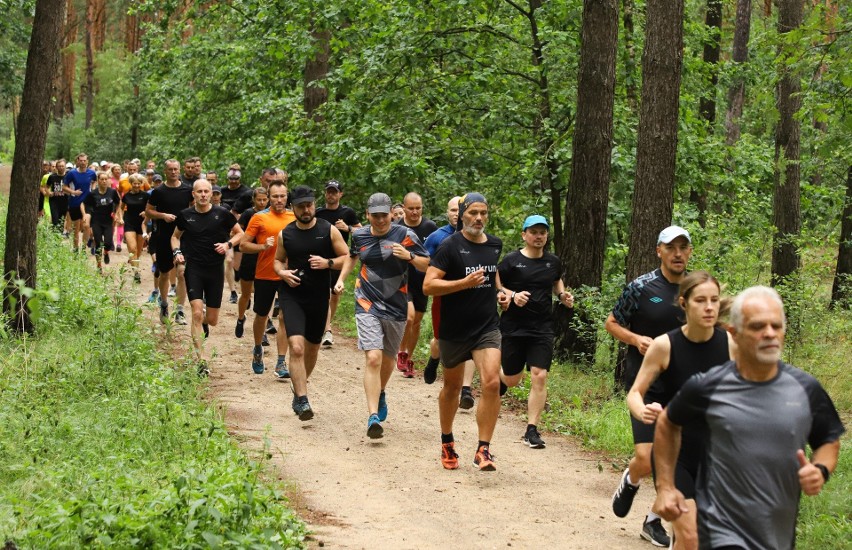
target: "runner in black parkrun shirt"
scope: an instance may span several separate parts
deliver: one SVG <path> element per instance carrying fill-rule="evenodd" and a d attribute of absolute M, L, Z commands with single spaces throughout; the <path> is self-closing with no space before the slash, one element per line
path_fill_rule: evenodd
<path fill-rule="evenodd" d="M 199 362 L 199 375 L 208 375 L 209 371 L 203 350 L 203 342 L 209 331 L 209 326 L 218 324 L 218 316 L 222 298 L 224 278 L 224 254 L 241 240 L 243 231 L 228 209 L 211 204 L 212 187 L 206 179 L 195 180 L 192 193 L 195 200 L 195 205 L 180 211 L 175 220 L 176 227 L 170 240 L 175 264 L 186 264 L 184 275 L 192 313 L 191 332 L 194 346 Z"/>
<path fill-rule="evenodd" d="M 81 205 L 84 223 L 91 227 L 94 241 L 94 247 L 98 268 L 101 269 L 101 255 L 105 264 L 110 264 L 109 251 L 114 250 L 113 235 L 114 224 L 121 218 L 117 215 L 120 205 L 120 199 L 117 192 L 109 186 L 108 174 L 101 171 L 97 177 L 97 185 L 87 196 Z"/>

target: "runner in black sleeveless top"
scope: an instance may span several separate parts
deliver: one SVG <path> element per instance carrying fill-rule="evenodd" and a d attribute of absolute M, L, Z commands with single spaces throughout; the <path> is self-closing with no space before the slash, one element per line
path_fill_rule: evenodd
<path fill-rule="evenodd" d="M 247 309 L 253 293 L 256 263 L 258 255 L 254 253 L 242 252 L 239 265 L 239 270 L 240 293 L 238 303 L 238 317 L 235 329 L 235 336 L 240 339 L 243 335 Z M 264 210 L 268 204 L 268 192 L 266 188 L 260 187 L 252 190 L 253 207 L 245 210 L 240 214 L 238 222 L 244 231 L 247 227 L 254 213 Z"/>

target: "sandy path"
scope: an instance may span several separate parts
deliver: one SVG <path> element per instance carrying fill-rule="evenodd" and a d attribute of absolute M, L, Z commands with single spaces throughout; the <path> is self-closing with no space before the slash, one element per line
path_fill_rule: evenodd
<path fill-rule="evenodd" d="M 631 515 L 623 520 L 612 515 L 610 498 L 620 476 L 603 459 L 580 449 L 574 441 L 552 433 L 543 434 L 548 448 L 541 450 L 528 449 L 520 440 L 526 421 L 504 409 L 491 445 L 499 467 L 495 473 L 480 473 L 471 466 L 477 438 L 474 412 L 460 410 L 454 429 L 461 461 L 460 470 L 446 471 L 440 466 L 437 403 L 440 379 L 432 386 L 424 384 L 420 375 L 409 381 L 395 372 L 387 388 L 389 414 L 383 439 L 372 441 L 366 437 L 367 409 L 362 387 L 363 353 L 356 350 L 354 341 L 337 336 L 335 346 L 321 351 L 317 366 L 309 383 L 309 396 L 316 415 L 312 421 L 300 422 L 292 412 L 289 384 L 277 381 L 271 371 L 275 361 L 275 346 L 265 348 L 267 372 L 256 376 L 250 370 L 250 313 L 245 337 L 238 340 L 233 335 L 237 306 L 223 303 L 219 328 L 214 326 L 209 343 L 218 354 L 211 364 L 210 386 L 214 400 L 223 407 L 229 429 L 248 450 L 258 451 L 267 437 L 278 476 L 295 486 L 293 503 L 311 527 L 313 545 L 340 548 L 434 548 L 450 546 L 459 548 L 542 547 L 567 548 L 652 548 L 637 535 L 653 494 L 648 483 L 639 494 Z M 139 304 L 144 302 L 153 286 L 150 269 L 145 269 L 142 285 L 130 285 Z M 125 262 L 124 254 L 115 254 L 110 272 Z M 188 327 L 175 327 L 175 333 L 188 342 Z M 340 310 L 338 316 L 352 313 Z"/>

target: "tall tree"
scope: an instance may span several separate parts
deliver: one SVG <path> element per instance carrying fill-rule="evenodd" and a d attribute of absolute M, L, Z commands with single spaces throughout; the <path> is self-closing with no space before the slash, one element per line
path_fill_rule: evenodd
<path fill-rule="evenodd" d="M 801 89 L 800 76 L 793 63 L 786 63 L 800 53 L 796 44 L 785 44 L 783 37 L 801 25 L 803 16 L 803 0 L 778 0 L 778 28 L 782 41 L 779 63 L 781 74 L 776 93 L 776 103 L 779 115 L 775 136 L 775 152 L 773 210 L 775 233 L 773 240 L 772 263 L 772 282 L 777 284 L 797 270 L 800 264 L 799 252 L 795 240 L 801 230 L 800 189 L 800 124 L 796 117 L 801 105 Z"/>
<path fill-rule="evenodd" d="M 641 274 L 654 268 L 658 262 L 655 253 L 656 238 L 660 230 L 672 222 L 678 126 L 678 108 L 683 56 L 683 0 L 648 0 L 644 47 L 642 59 L 642 82 L 635 179 L 631 225 L 626 270 L 627 280 L 631 280 Z"/>
<path fill-rule="evenodd" d="M 623 4 L 623 13 L 622 18 L 624 38 L 624 49 L 625 85 L 626 97 L 629 105 L 634 109 L 637 104 L 637 88 L 636 81 L 637 77 L 635 55 L 634 21 L 635 9 L 635 4 L 634 0 L 622 0 Z"/>
<path fill-rule="evenodd" d="M 66 116 L 74 113 L 74 86 L 76 74 L 76 53 L 72 47 L 78 40 L 78 24 L 74 0 L 66 0 L 66 20 L 64 24 L 63 40 L 61 46 L 62 50 L 61 67 L 58 73 L 56 85 L 57 89 L 56 100 L 54 107 L 54 119 L 59 121 Z M 62 156 L 60 152 L 57 156 Z"/>
<path fill-rule="evenodd" d="M 748 57 L 748 47 L 750 31 L 751 5 L 751 0 L 737 0 L 732 55 L 732 61 L 735 65 L 735 74 L 727 96 L 728 104 L 725 121 L 726 133 L 726 143 L 731 146 L 738 141 L 740 134 L 739 120 L 742 115 L 745 98 L 745 78 L 743 74 L 743 66 Z"/>
<path fill-rule="evenodd" d="M 96 0 L 87 0 L 86 6 L 85 25 L 85 54 L 86 60 L 85 79 L 81 89 L 85 106 L 85 128 L 88 129 L 91 125 L 93 115 L 94 99 L 95 90 L 94 85 L 94 31 Z"/>
<path fill-rule="evenodd" d="M 37 0 L 28 54 L 20 114 L 18 120 L 20 131 L 17 136 L 12 170 L 6 226 L 6 245 L 4 257 L 4 272 L 6 279 L 4 287 L 4 310 L 7 314 L 12 329 L 17 332 L 32 332 L 34 327 L 27 306 L 27 299 L 13 282 L 20 278 L 26 287 L 36 288 L 36 237 L 38 185 L 47 132 L 51 110 L 50 106 L 54 77 L 58 68 L 62 26 L 65 15 L 65 0 Z"/>
<path fill-rule="evenodd" d="M 613 117 L 618 30 L 618 0 L 584 0 L 582 21 L 576 123 L 573 142 L 572 169 L 565 204 L 565 225 L 563 245 L 560 251 L 566 284 L 573 289 L 583 286 L 601 287 L 606 243 L 606 223 L 613 138 Z M 561 350 L 576 355 L 593 356 L 595 351 L 596 333 L 594 321 L 581 313 L 572 325 L 560 331 L 563 336 L 558 344 Z"/>
<path fill-rule="evenodd" d="M 831 303 L 832 307 L 841 307 L 848 308 L 852 307 L 852 165 L 847 172 L 845 202 L 842 213 L 841 230 L 838 251 L 838 256 L 832 290 Z"/>
<path fill-rule="evenodd" d="M 323 119 L 317 111 L 328 99 L 328 90 L 322 82 L 327 78 L 329 70 L 330 42 L 331 33 L 328 29 L 314 29 L 311 33 L 314 43 L 314 50 L 305 63 L 303 84 L 304 88 L 304 110 L 307 116 L 318 121 Z"/>

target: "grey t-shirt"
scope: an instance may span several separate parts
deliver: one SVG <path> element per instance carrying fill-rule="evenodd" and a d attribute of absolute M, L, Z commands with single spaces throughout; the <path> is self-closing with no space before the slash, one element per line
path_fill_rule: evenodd
<path fill-rule="evenodd" d="M 845 430 L 830 398 L 815 378 L 781 361 L 777 376 L 769 381 L 757 383 L 741 378 L 733 360 L 722 365 L 689 379 L 667 407 L 668 418 L 677 425 L 698 423 L 707 429 L 707 440 L 696 483 L 699 544 L 702 549 L 731 545 L 752 549 L 790 550 L 795 544 L 795 531 L 800 493 L 797 452 L 808 444 L 814 449 L 838 439 Z"/>

